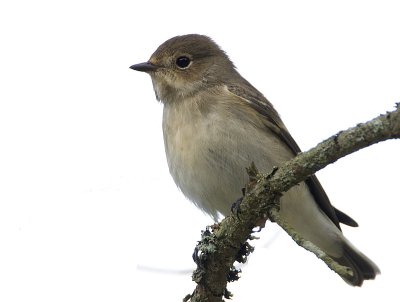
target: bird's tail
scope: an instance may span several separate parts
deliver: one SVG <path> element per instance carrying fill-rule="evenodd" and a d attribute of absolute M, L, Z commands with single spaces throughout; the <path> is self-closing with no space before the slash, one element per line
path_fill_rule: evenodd
<path fill-rule="evenodd" d="M 349 284 L 355 286 L 361 286 L 364 280 L 375 279 L 376 275 L 381 273 L 378 266 L 371 260 L 366 256 L 358 250 L 347 240 L 344 237 L 343 246 L 344 251 L 343 256 L 338 259 L 334 259 L 341 265 L 346 266 L 352 269 L 353 275 L 348 278 L 341 277 Z"/>

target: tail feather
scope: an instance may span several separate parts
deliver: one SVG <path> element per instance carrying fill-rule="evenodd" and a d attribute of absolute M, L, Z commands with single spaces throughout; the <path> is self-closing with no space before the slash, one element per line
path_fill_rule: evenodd
<path fill-rule="evenodd" d="M 337 260 L 339 264 L 346 266 L 351 268 L 353 272 L 353 276 L 347 279 L 343 278 L 348 284 L 355 286 L 361 286 L 365 280 L 375 279 L 376 275 L 381 273 L 378 267 L 375 263 L 362 253 L 356 249 L 353 245 L 346 240 L 343 247 L 344 249 L 344 253 L 342 257 Z"/>

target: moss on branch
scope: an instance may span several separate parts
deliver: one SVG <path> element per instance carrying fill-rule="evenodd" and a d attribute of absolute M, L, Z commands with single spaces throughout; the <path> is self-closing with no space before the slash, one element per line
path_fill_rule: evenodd
<path fill-rule="evenodd" d="M 186 297 L 185 301 L 196 302 L 200 301 L 217 302 L 230 297 L 231 293 L 227 289 L 227 282 L 237 280 L 240 272 L 233 267 L 235 261 L 244 262 L 253 249 L 247 242 L 252 238 L 252 230 L 262 221 L 268 218 L 277 223 L 301 246 L 312 252 L 338 274 L 344 276 L 351 273 L 347 268 L 342 266 L 337 263 L 312 243 L 303 239 L 284 221 L 279 217 L 279 197 L 293 186 L 301 182 L 319 170 L 345 156 L 376 143 L 395 138 L 400 138 L 400 106 L 396 103 L 396 110 L 381 115 L 370 121 L 338 133 L 322 142 L 308 151 L 298 155 L 293 159 L 276 168 L 268 175 L 260 174 L 254 165 L 248 169 L 250 180 L 246 188 L 246 193 L 240 205 L 240 215 L 232 215 L 225 218 L 220 223 L 207 228 L 202 234 L 202 238 L 195 249 L 194 258 L 198 266 L 193 275 L 193 279 L 197 284 L 196 288 L 192 294 Z"/>

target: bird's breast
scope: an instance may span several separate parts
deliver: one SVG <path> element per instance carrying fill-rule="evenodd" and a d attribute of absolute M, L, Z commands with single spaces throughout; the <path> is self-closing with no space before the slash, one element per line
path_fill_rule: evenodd
<path fill-rule="evenodd" d="M 166 155 L 170 172 L 176 184 L 186 196 L 200 208 L 216 219 L 219 211 L 225 214 L 234 200 L 240 197 L 241 189 L 245 183 L 245 166 L 239 167 L 238 158 L 233 157 L 236 147 L 231 145 L 233 141 L 224 129 L 223 123 L 215 112 L 205 112 L 194 105 L 184 104 L 177 106 L 173 104 L 165 104 L 163 118 L 163 130 Z"/>
<path fill-rule="evenodd" d="M 263 138 L 264 134 L 257 130 L 250 124 L 231 116 L 224 106 L 214 106 L 209 110 L 198 106 L 195 99 L 192 103 L 188 100 L 183 103 L 173 104 L 164 104 L 163 121 L 163 130 L 166 155 L 170 172 L 175 182 L 185 195 L 199 207 L 214 217 L 217 217 L 217 212 L 228 214 L 232 203 L 242 195 L 241 190 L 248 181 L 246 170 L 250 165 L 252 161 L 257 162 L 266 169 L 272 168 L 273 162 L 268 160 L 268 156 L 261 146 L 269 143 L 268 138 Z M 262 156 L 262 163 L 259 161 Z M 263 144 L 258 143 L 262 140 Z"/>

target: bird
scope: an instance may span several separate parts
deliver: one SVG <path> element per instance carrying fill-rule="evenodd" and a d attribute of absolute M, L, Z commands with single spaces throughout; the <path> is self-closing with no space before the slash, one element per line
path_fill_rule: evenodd
<path fill-rule="evenodd" d="M 134 70 L 144 72 L 150 75 L 157 100 L 163 104 L 163 114 L 162 127 L 166 156 L 170 173 L 176 184 L 186 197 L 198 207 L 217 221 L 220 215 L 226 216 L 231 213 L 231 205 L 242 194 L 241 190 L 249 180 L 246 169 L 253 162 L 260 172 L 267 173 L 277 166 L 295 157 L 301 150 L 289 132 L 271 102 L 240 74 L 227 54 L 208 36 L 196 34 L 188 34 L 173 37 L 161 44 L 146 62 L 129 66 Z M 298 234 L 318 247 L 338 263 L 350 269 L 349 277 L 340 276 L 350 285 L 361 286 L 364 280 L 374 279 L 380 271 L 377 265 L 355 247 L 343 234 L 340 223 L 355 227 L 359 225 L 352 218 L 333 206 L 316 176 L 312 175 L 303 182 L 284 193 L 280 200 L 280 215 Z"/>

